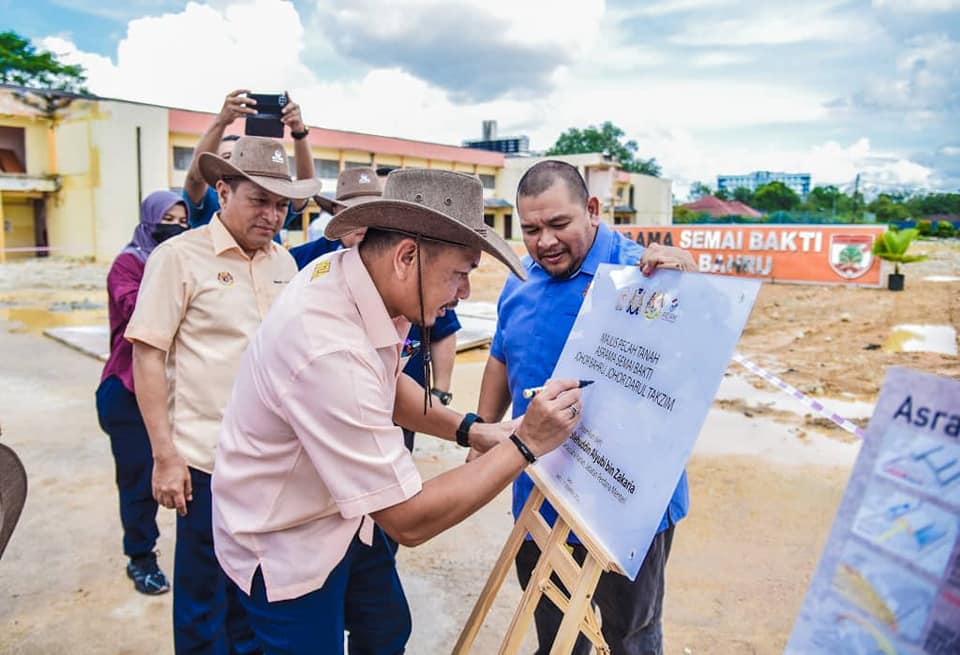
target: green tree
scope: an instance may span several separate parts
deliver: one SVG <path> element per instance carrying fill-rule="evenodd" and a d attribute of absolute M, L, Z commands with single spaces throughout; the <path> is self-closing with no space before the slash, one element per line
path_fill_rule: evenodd
<path fill-rule="evenodd" d="M 29 40 L 12 31 L 0 32 L 0 83 L 24 86 L 48 90 L 78 93 L 88 93 L 85 87 L 86 77 L 83 67 L 77 65 L 69 65 L 59 62 L 56 56 L 50 52 L 38 51 Z"/>
<path fill-rule="evenodd" d="M 909 217 L 909 212 L 904 204 L 890 195 L 881 193 L 872 202 L 867 205 L 867 210 L 874 213 L 878 221 L 888 223 L 903 220 Z"/>
<path fill-rule="evenodd" d="M 818 186 L 809 192 L 806 199 L 803 204 L 803 208 L 812 212 L 823 212 L 833 214 L 840 214 L 849 211 L 850 201 L 848 197 L 844 194 L 834 185 Z"/>
<path fill-rule="evenodd" d="M 727 190 L 723 189 L 718 189 L 713 195 L 717 198 L 721 200 L 726 201 L 731 199 L 731 197 Z"/>
<path fill-rule="evenodd" d="M 800 196 L 780 181 L 773 181 L 758 188 L 753 195 L 753 204 L 756 208 L 767 212 L 776 211 L 787 211 L 795 209 L 799 207 L 801 203 Z"/>
<path fill-rule="evenodd" d="M 915 218 L 935 215 L 940 214 L 960 214 L 960 193 L 931 193 L 933 194 L 917 195 L 910 198 L 905 203 L 910 215 Z"/>
<path fill-rule="evenodd" d="M 561 134 L 556 143 L 545 154 L 549 156 L 573 154 L 602 153 L 617 160 L 625 171 L 656 176 L 660 176 L 661 170 L 654 157 L 646 160 L 636 158 L 637 144 L 632 140 L 622 142 L 625 132 L 608 120 L 599 126 L 590 126 L 584 129 L 570 128 Z"/>
<path fill-rule="evenodd" d="M 712 195 L 712 189 L 707 185 L 699 181 L 694 181 L 691 186 L 689 193 L 689 198 L 694 201 L 699 199 L 705 196 Z"/>
<path fill-rule="evenodd" d="M 753 191 L 745 187 L 737 187 L 733 192 L 733 199 L 749 206 L 753 206 L 754 196 Z"/>

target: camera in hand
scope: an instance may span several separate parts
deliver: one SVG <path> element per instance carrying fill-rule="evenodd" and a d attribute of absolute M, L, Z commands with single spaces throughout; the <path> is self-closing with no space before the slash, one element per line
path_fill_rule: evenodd
<path fill-rule="evenodd" d="M 248 97 L 256 101 L 255 108 L 258 114 L 247 116 L 245 123 L 245 135 L 282 138 L 284 133 L 284 126 L 281 120 L 282 110 L 287 103 L 287 96 L 283 94 L 249 94 Z"/>

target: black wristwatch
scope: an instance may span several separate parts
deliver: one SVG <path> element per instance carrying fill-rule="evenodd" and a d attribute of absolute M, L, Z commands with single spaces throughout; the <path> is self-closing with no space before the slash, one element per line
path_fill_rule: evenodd
<path fill-rule="evenodd" d="M 484 423 L 485 421 L 475 413 L 467 413 L 463 418 L 456 432 L 456 440 L 459 445 L 463 447 L 470 447 L 469 438 L 469 431 L 473 424 L 476 422 Z"/>
<path fill-rule="evenodd" d="M 439 399 L 442 405 L 449 405 L 453 399 L 453 395 L 451 392 L 445 391 L 435 388 L 431 388 L 430 393 Z"/>
<path fill-rule="evenodd" d="M 297 132 L 291 131 L 291 137 L 295 140 L 301 140 L 307 137 L 309 133 L 309 128 L 305 127 L 303 131 Z"/>

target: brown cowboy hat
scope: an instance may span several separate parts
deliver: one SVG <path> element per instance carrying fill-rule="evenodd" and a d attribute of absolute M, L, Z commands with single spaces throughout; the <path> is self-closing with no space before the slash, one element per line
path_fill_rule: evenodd
<path fill-rule="evenodd" d="M 519 259 L 507 242 L 483 221 L 483 190 L 479 179 L 470 175 L 440 170 L 402 169 L 391 172 L 387 178 L 381 198 L 343 209 L 326 226 L 325 235 L 329 240 L 337 239 L 359 228 L 372 228 L 401 232 L 462 246 L 479 248 L 497 258 L 521 279 L 526 279 L 526 273 Z"/>
<path fill-rule="evenodd" d="M 341 209 L 378 198 L 382 195 L 382 187 L 379 179 L 373 168 L 367 167 L 356 167 L 343 170 L 338 176 L 335 200 L 322 195 L 315 195 L 314 199 L 321 208 L 329 213 L 333 214 L 335 209 Z"/>
<path fill-rule="evenodd" d="M 271 193 L 290 199 L 300 200 L 309 198 L 319 193 L 322 184 L 317 179 L 293 180 L 290 175 L 286 153 L 281 142 L 266 137 L 244 136 L 236 141 L 230 159 L 226 160 L 212 153 L 206 152 L 201 154 L 199 160 L 199 170 L 206 183 L 214 188 L 218 181 L 224 178 L 243 178 Z"/>

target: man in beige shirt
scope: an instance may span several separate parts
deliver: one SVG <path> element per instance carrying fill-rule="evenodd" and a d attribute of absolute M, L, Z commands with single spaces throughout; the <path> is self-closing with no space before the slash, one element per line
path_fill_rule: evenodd
<path fill-rule="evenodd" d="M 360 246 L 327 254 L 308 265 L 293 279 L 255 335 L 242 361 L 220 435 L 213 484 L 213 519 L 216 554 L 245 608 L 262 648 L 273 655 L 343 654 L 344 629 L 350 633 L 349 653 L 396 655 L 403 652 L 410 630 L 410 614 L 384 533 L 403 545 L 414 546 L 458 523 L 495 497 L 526 466 L 567 439 L 579 419 L 580 397 L 577 380 L 551 381 L 530 405 L 524 418 L 503 424 L 475 424 L 477 415 L 462 416 L 437 402 L 428 407 L 428 393 L 401 370 L 412 345 L 405 339 L 412 322 L 421 325 L 427 345 L 430 327 L 456 302 L 470 295 L 469 277 L 484 250 L 523 276 L 523 270 L 511 247 L 483 222 L 482 186 L 475 177 L 445 171 L 406 169 L 389 174 L 382 197 L 341 210 L 326 228 L 329 239 L 368 227 Z M 486 455 L 423 483 L 397 425 L 486 451 Z"/>
<path fill-rule="evenodd" d="M 218 565 L 212 547 L 210 482 L 218 433 L 242 353 L 274 301 L 297 271 L 291 256 L 272 240 L 282 225 L 290 200 L 309 198 L 320 190 L 316 179 L 293 181 L 289 176 L 287 160 L 282 144 L 269 138 L 244 137 L 238 140 L 229 161 L 207 152 L 200 156 L 199 167 L 204 179 L 217 191 L 222 210 L 208 224 L 168 241 L 156 248 L 147 263 L 137 305 L 124 336 L 134 343 L 134 375 L 137 399 L 149 434 L 154 460 L 153 493 L 160 505 L 178 510 L 174 579 L 174 641 L 176 653 L 222 653 L 248 653 L 258 650 L 243 612 Z"/>

